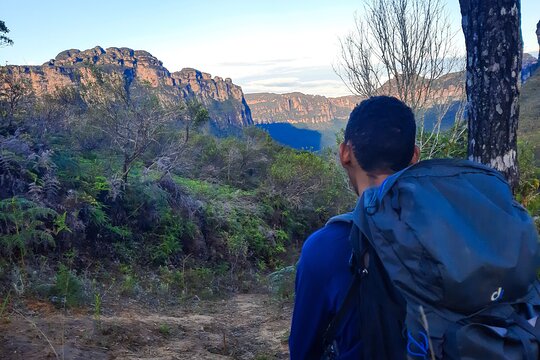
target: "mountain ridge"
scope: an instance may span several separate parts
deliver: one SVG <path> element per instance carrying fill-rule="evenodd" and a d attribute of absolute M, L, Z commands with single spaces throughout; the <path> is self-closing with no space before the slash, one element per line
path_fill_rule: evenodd
<path fill-rule="evenodd" d="M 315 95 L 293 92 L 280 94 L 265 92 L 245 94 L 246 100 L 251 109 L 255 124 L 285 123 L 300 124 L 315 124 L 328 123 L 336 120 L 340 121 L 348 119 L 350 113 L 355 106 L 365 98 L 355 95 L 348 95 L 336 97 L 328 97 L 321 95 Z M 443 98 L 453 102 L 463 97 L 465 91 L 464 87 L 465 75 L 464 71 L 446 74 L 436 80 L 433 85 L 435 100 Z M 391 80 L 384 83 L 380 88 L 382 94 L 391 94 L 396 92 L 394 82 Z"/>
<path fill-rule="evenodd" d="M 339 97 L 327 97 L 320 95 L 312 95 L 299 92 L 294 92 L 282 94 L 264 92 L 262 93 L 253 93 L 245 94 L 246 102 L 250 106 L 255 124 L 259 124 L 280 123 L 284 122 L 291 123 L 325 123 L 335 119 L 343 120 L 347 119 L 352 108 L 362 100 L 360 96 L 351 95 Z"/>
<path fill-rule="evenodd" d="M 136 80 L 153 88 L 159 88 L 163 95 L 174 101 L 184 101 L 190 98 L 196 98 L 204 104 L 208 109 L 211 120 L 217 128 L 222 129 L 232 126 L 239 127 L 252 125 L 253 121 L 241 87 L 233 83 L 230 78 L 213 77 L 209 74 L 192 68 L 184 68 L 179 71 L 171 72 L 163 66 L 162 62 L 145 50 L 135 50 L 124 47 L 110 47 L 106 49 L 98 46 L 86 50 L 70 49 L 62 51 L 54 58 L 41 65 L 28 66 L 24 65 L 8 65 L 4 67 L 15 76 L 28 82 L 37 96 L 52 92 L 67 86 L 80 86 L 83 78 L 92 76 L 88 70 L 91 66 L 106 71 L 122 73 L 126 84 Z"/>

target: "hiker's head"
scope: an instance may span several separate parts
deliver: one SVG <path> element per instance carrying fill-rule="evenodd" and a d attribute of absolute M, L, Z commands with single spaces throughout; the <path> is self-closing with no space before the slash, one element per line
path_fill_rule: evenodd
<path fill-rule="evenodd" d="M 416 126 L 413 112 L 409 107 L 396 98 L 387 96 L 377 96 L 362 101 L 351 113 L 345 131 L 344 143 L 340 145 L 340 156 L 341 162 L 348 174 L 354 188 L 359 196 L 368 187 L 377 185 L 389 175 L 402 169 L 418 161 L 419 150 L 415 145 Z"/>

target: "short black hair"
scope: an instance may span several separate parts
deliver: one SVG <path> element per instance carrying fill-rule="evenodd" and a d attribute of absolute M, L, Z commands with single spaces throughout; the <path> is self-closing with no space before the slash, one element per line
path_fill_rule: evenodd
<path fill-rule="evenodd" d="M 396 98 L 388 96 L 376 96 L 365 100 L 355 107 L 351 113 L 345 131 L 345 141 L 351 144 L 357 161 L 364 171 L 387 170 L 397 171 L 401 170 L 409 165 L 414 153 L 416 130 L 416 125 L 414 115 L 410 107 Z"/>

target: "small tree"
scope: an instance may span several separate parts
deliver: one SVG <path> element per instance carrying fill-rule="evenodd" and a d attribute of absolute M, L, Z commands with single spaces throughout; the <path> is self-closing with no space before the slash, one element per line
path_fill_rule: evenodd
<path fill-rule="evenodd" d="M 7 37 L 5 34 L 9 33 L 10 30 L 9 30 L 5 24 L 5 22 L 0 20 L 0 47 L 11 45 L 13 44 L 13 40 Z"/>
<path fill-rule="evenodd" d="M 200 126 L 209 120 L 209 116 L 208 109 L 204 108 L 203 104 L 194 98 L 187 101 L 184 113 L 182 116 L 182 120 L 184 124 L 185 128 L 185 143 L 189 142 L 190 130 Z"/>
<path fill-rule="evenodd" d="M 441 0 L 365 0 L 364 13 L 355 16 L 356 29 L 341 41 L 341 59 L 336 71 L 352 92 L 363 97 L 379 95 L 393 95 L 406 103 L 416 111 L 435 98 L 434 93 L 442 91 L 436 85 L 437 80 L 455 70 L 458 60 L 453 40 L 454 35 Z"/>
<path fill-rule="evenodd" d="M 462 69 L 462 60 L 457 56 L 453 31 L 441 0 L 364 0 L 364 13 L 355 16 L 356 29 L 341 41 L 341 61 L 335 70 L 352 92 L 363 97 L 382 95 L 389 95 L 397 97 L 411 107 L 415 113 L 418 124 L 418 145 L 422 151 L 423 158 L 430 158 L 437 154 L 441 143 L 452 141 L 463 136 L 463 128 L 459 126 L 463 97 L 463 78 L 459 72 L 451 73 Z M 457 124 L 441 134 L 443 119 L 453 114 Z"/>
<path fill-rule="evenodd" d="M 14 73 L 12 68 L 6 66 L 0 68 L 0 117 L 2 120 L 2 125 L 13 131 L 16 116 L 24 109 L 23 103 L 29 98 L 32 93 L 31 86 L 25 81 Z"/>
<path fill-rule="evenodd" d="M 122 157 L 122 169 L 120 175 L 125 184 L 128 180 L 128 176 L 136 161 L 146 154 L 152 145 L 163 146 L 159 141 L 168 128 L 176 114 L 163 104 L 150 88 L 141 84 L 139 88 L 135 88 L 134 83 L 126 80 L 120 73 L 105 73 L 100 70 L 92 69 L 92 76 L 82 88 L 82 96 L 88 108 L 86 115 L 87 124 L 107 139 L 114 150 L 118 151 Z"/>
<path fill-rule="evenodd" d="M 159 139 L 158 150 L 154 152 L 157 154 L 152 163 L 146 168 L 158 171 L 161 175 L 160 179 L 162 179 L 180 166 L 184 168 L 193 160 L 185 156 L 185 152 L 189 146 L 190 132 L 209 120 L 208 110 L 196 99 L 190 99 L 184 103 L 170 103 L 166 106 L 176 118 L 177 122 L 176 126 L 168 127 L 169 130 L 162 134 Z M 180 127 L 184 127 L 184 134 L 181 133 Z"/>

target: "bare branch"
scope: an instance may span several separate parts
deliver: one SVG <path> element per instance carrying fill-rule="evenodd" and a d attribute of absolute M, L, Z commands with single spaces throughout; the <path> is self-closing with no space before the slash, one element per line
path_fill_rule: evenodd
<path fill-rule="evenodd" d="M 392 95 L 405 102 L 415 111 L 432 102 L 434 92 L 439 91 L 434 86 L 436 80 L 456 70 L 455 64 L 458 58 L 454 44 L 454 39 L 457 32 L 452 30 L 449 19 L 444 7 L 442 0 L 366 0 L 362 15 L 355 14 L 355 30 L 341 40 L 340 60 L 335 70 L 346 85 L 352 92 L 363 97 L 378 95 Z"/>

